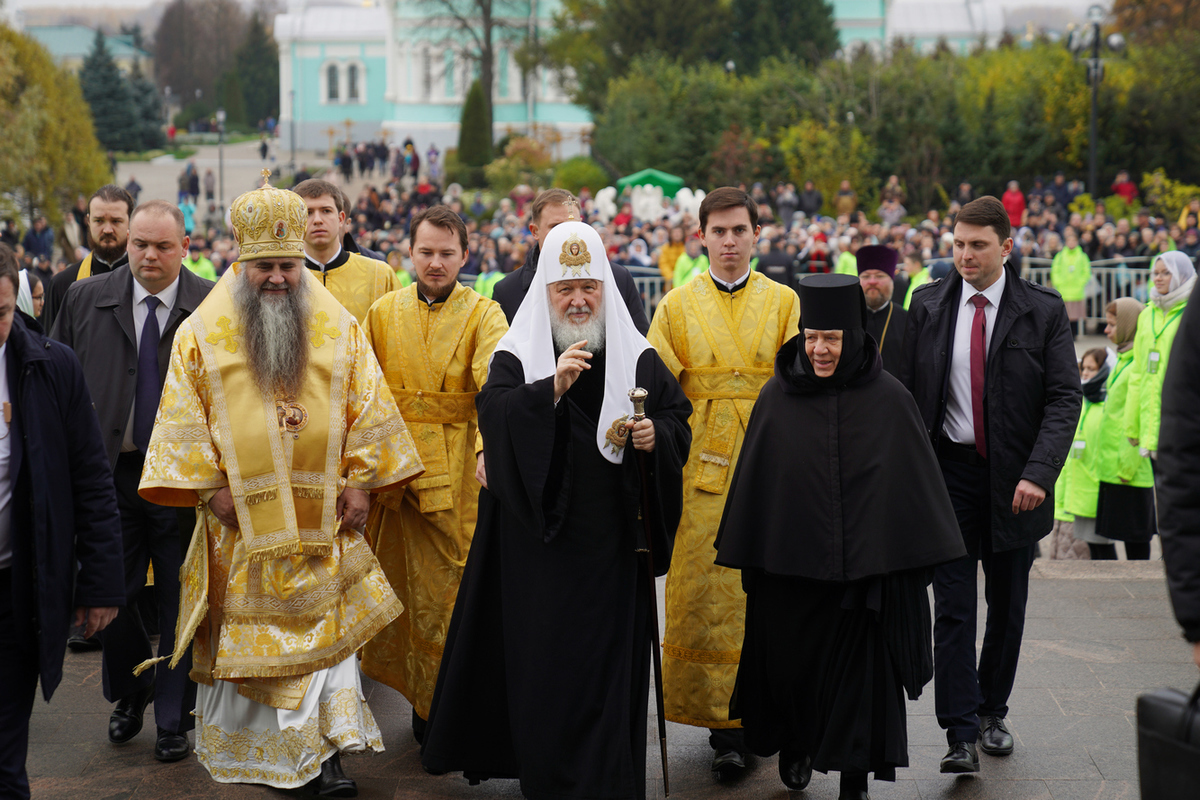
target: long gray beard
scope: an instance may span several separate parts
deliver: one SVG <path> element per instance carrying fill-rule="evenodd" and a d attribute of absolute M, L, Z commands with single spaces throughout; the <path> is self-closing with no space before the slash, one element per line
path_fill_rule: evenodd
<path fill-rule="evenodd" d="M 243 271 L 234 285 L 233 298 L 240 319 L 247 363 L 259 389 L 268 397 L 278 395 L 293 398 L 298 396 L 305 382 L 309 350 L 307 323 L 310 315 L 310 292 L 304 279 L 281 299 L 265 300 L 261 291 L 251 286 L 247 278 L 247 272 Z"/>
<path fill-rule="evenodd" d="M 605 326 L 603 312 L 603 303 L 590 317 L 587 322 L 580 324 L 572 323 L 552 309 L 551 314 L 551 327 L 556 353 L 565 352 L 570 346 L 582 340 L 587 340 L 587 345 L 582 349 L 594 354 L 602 352 L 605 345 Z"/>

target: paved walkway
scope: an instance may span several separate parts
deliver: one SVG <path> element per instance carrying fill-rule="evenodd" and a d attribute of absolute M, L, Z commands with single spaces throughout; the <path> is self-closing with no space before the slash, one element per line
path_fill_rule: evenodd
<path fill-rule="evenodd" d="M 1010 720 L 1018 749 L 1009 759 L 983 758 L 980 776 L 946 777 L 937 771 L 946 741 L 933 716 L 933 687 L 909 707 L 910 769 L 900 770 L 896 784 L 871 782 L 874 800 L 928 798 L 1015 800 L 1115 800 L 1138 797 L 1134 708 L 1138 693 L 1164 686 L 1191 688 L 1199 676 L 1171 615 L 1160 562 L 1038 562 L 1034 567 L 1022 660 L 1011 705 Z M 105 738 L 110 707 L 101 696 L 99 654 L 67 654 L 63 683 L 50 704 L 39 702 L 34 711 L 29 760 L 33 796 L 39 800 L 147 798 L 273 798 L 282 794 L 269 788 L 215 784 L 194 757 L 167 766 L 153 761 L 152 715 L 147 714 L 147 728 L 129 744 L 114 747 Z M 381 755 L 346 757 L 346 771 L 357 780 L 362 798 L 520 798 L 516 781 L 491 781 L 472 788 L 459 776 L 432 777 L 422 771 L 410 730 L 410 705 L 389 688 L 366 680 L 369 703 L 381 727 L 387 751 Z M 711 755 L 703 730 L 668 724 L 671 797 L 730 800 L 786 796 L 774 758 L 758 760 L 745 778 L 733 786 L 715 783 L 709 770 Z M 797 797 L 832 800 L 837 797 L 837 777 L 816 774 L 808 790 Z M 649 746 L 650 797 L 663 797 L 657 743 Z"/>

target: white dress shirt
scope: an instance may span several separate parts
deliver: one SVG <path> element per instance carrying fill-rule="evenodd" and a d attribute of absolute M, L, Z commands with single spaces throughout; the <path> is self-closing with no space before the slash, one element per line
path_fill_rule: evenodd
<path fill-rule="evenodd" d="M 943 429 L 944 434 L 953 442 L 969 445 L 976 444 L 973 416 L 971 386 L 971 329 L 976 310 L 971 298 L 980 293 L 964 281 L 957 308 L 957 315 L 952 340 L 948 399 Z M 998 279 L 982 293 L 989 303 L 984 307 L 985 321 L 985 353 L 990 347 L 992 333 L 1007 279 L 1006 270 L 1002 268 Z"/>
<path fill-rule="evenodd" d="M 739 287 L 747 281 L 751 271 L 748 266 L 746 271 L 740 276 L 731 282 L 722 279 L 716 276 L 712 269 L 709 270 L 709 274 L 713 281 L 731 291 Z"/>
<path fill-rule="evenodd" d="M 11 439 L 9 425 L 0 413 L 0 443 L 0 569 L 9 568 L 12 562 L 11 519 L 11 504 L 13 485 L 15 476 L 10 473 L 11 465 Z M 7 378 L 6 359 L 7 343 L 0 344 L 0 403 L 11 403 Z"/>
<path fill-rule="evenodd" d="M 143 327 L 147 319 L 148 307 L 145 300 L 152 295 L 134 278 L 133 283 L 133 313 L 135 337 L 136 341 L 135 352 L 140 352 Z M 155 311 L 161 337 L 165 332 L 170 313 L 175 304 L 179 287 L 178 276 L 168 287 L 154 295 L 160 302 Z M 130 407 L 121 452 L 132 452 L 138 449 L 132 439 L 135 402 Z"/>

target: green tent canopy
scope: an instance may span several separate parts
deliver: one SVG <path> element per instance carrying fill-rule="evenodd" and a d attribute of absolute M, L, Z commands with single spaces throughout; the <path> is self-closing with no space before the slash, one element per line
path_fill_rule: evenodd
<path fill-rule="evenodd" d="M 622 191 L 630 187 L 645 185 L 652 185 L 661 187 L 665 195 L 673 198 L 685 185 L 684 179 L 652 168 L 648 168 L 621 178 L 617 182 L 617 188 Z"/>

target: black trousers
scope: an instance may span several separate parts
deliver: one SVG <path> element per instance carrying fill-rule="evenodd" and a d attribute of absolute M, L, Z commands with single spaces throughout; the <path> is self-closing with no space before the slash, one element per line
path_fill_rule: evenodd
<path fill-rule="evenodd" d="M 19 626 L 15 618 L 11 568 L 0 570 L 0 653 L 4 654 L 0 659 L 0 798 L 30 798 L 30 792 L 25 766 L 28 744 L 29 723 L 36 692 L 38 675 L 38 644 L 30 626 Z"/>
<path fill-rule="evenodd" d="M 1007 716 L 1009 698 L 1014 684 L 1024 626 L 1030 569 L 1036 554 L 1036 544 L 996 553 L 992 548 L 990 494 L 990 477 L 987 464 L 967 464 L 940 458 L 942 471 L 968 552 L 966 556 L 935 568 L 933 583 L 935 605 L 934 646 L 935 708 L 940 726 L 947 731 L 948 743 L 977 741 L 980 715 Z M 982 563 L 985 575 L 986 622 L 982 648 L 976 658 L 977 598 L 977 563 Z"/>
<path fill-rule="evenodd" d="M 158 656 L 173 653 L 179 597 L 179 573 L 182 562 L 181 538 L 191 536 L 191 529 L 181 533 L 181 516 L 176 509 L 158 506 L 142 499 L 137 492 L 144 460 L 141 453 L 121 453 L 113 472 L 122 526 L 126 583 L 126 606 L 100 635 L 103 644 L 102 681 L 105 699 L 113 703 L 155 682 L 154 709 L 157 726 L 169 732 L 180 733 L 193 729 L 196 686 L 188 677 L 191 665 L 190 652 L 172 670 L 165 661 L 135 677 L 132 669 L 154 655 L 137 600 L 144 587 L 148 565 L 153 563 L 155 588 L 154 594 L 159 634 Z"/>

